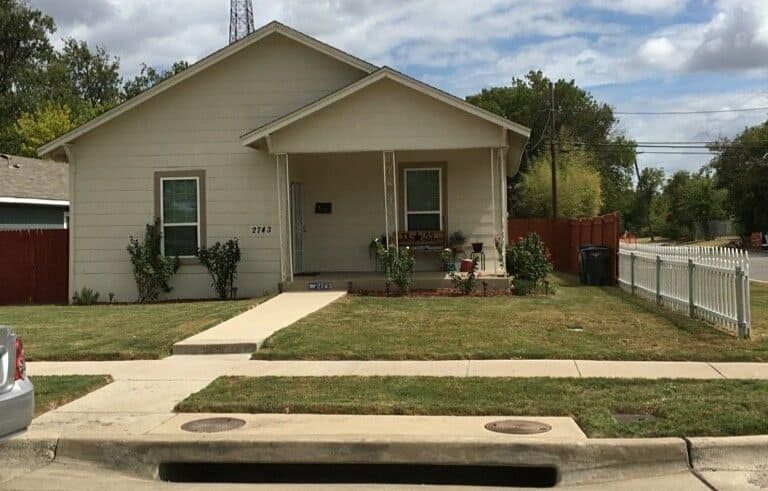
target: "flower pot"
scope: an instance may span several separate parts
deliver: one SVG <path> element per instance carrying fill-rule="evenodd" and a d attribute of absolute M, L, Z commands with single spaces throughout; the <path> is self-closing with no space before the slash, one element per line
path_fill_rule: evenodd
<path fill-rule="evenodd" d="M 479 242 L 473 242 L 472 245 L 473 252 L 477 253 L 481 253 L 483 250 L 483 243 Z"/>

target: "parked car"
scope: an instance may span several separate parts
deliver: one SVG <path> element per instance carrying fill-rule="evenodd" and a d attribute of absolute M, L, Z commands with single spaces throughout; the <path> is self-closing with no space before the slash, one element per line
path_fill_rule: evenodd
<path fill-rule="evenodd" d="M 34 388 L 32 382 L 26 377 L 26 366 L 22 339 L 17 336 L 10 327 L 0 326 L 0 438 L 25 429 L 29 426 L 34 414 Z"/>

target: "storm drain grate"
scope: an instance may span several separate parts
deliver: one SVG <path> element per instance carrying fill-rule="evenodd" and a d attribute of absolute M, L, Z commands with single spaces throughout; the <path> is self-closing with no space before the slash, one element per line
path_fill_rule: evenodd
<path fill-rule="evenodd" d="M 246 423 L 244 420 L 236 418 L 221 417 L 219 418 L 209 418 L 190 421 L 182 425 L 181 429 L 188 432 L 205 433 L 213 433 L 229 431 L 243 427 Z"/>
<path fill-rule="evenodd" d="M 523 435 L 539 434 L 548 432 L 552 429 L 550 425 L 538 421 L 516 420 L 503 420 L 491 422 L 485 425 L 485 429 L 490 431 L 499 433 Z"/>

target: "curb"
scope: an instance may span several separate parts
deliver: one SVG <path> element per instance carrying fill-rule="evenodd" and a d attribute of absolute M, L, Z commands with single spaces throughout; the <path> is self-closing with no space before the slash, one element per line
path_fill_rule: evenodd
<path fill-rule="evenodd" d="M 725 437 L 699 437 L 685 438 L 688 443 L 691 464 L 694 469 L 701 471 L 715 470 L 722 471 L 751 471 L 761 467 L 768 470 L 768 435 L 757 435 L 753 436 Z"/>
<path fill-rule="evenodd" d="M 556 467 L 564 485 L 587 484 L 690 471 L 686 442 L 680 438 L 571 440 L 563 442 L 523 440 L 491 442 L 468 439 L 451 442 L 426 440 L 417 442 L 386 438 L 364 439 L 352 442 L 342 438 L 311 439 L 306 437 L 277 441 L 267 438 L 236 439 L 208 434 L 202 439 L 200 435 L 181 436 L 172 438 L 166 436 L 116 437 L 112 439 L 93 436 L 61 437 L 55 457 L 92 462 L 116 470 L 157 480 L 161 463 L 178 463 L 357 464 L 410 464 Z"/>
<path fill-rule="evenodd" d="M 27 437 L 24 435 L 0 441 L 0 483 L 8 481 L 19 475 L 23 475 L 27 471 L 50 463 L 55 459 L 58 441 L 58 437 Z"/>

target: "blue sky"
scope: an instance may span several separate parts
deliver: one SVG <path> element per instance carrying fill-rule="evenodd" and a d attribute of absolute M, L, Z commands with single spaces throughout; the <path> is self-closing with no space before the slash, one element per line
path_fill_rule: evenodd
<path fill-rule="evenodd" d="M 276 19 L 379 65 L 389 65 L 462 97 L 486 87 L 503 84 L 536 68 L 552 77 L 572 79 L 620 112 L 657 111 L 721 110 L 768 105 L 768 0 L 288 0 L 253 0 L 257 26 Z M 100 45 L 120 56 L 125 77 L 136 73 L 142 62 L 164 67 L 181 58 L 192 62 L 227 43 L 229 0 L 31 0 L 32 4 L 52 14 L 58 25 L 57 40 L 70 35 Z M 618 130 L 639 141 L 671 141 L 708 140 L 733 135 L 745 127 L 768 120 L 768 110 L 676 116 L 621 115 Z M 641 164 L 662 166 L 669 171 L 697 168 L 708 161 L 707 155 L 640 155 Z"/>

